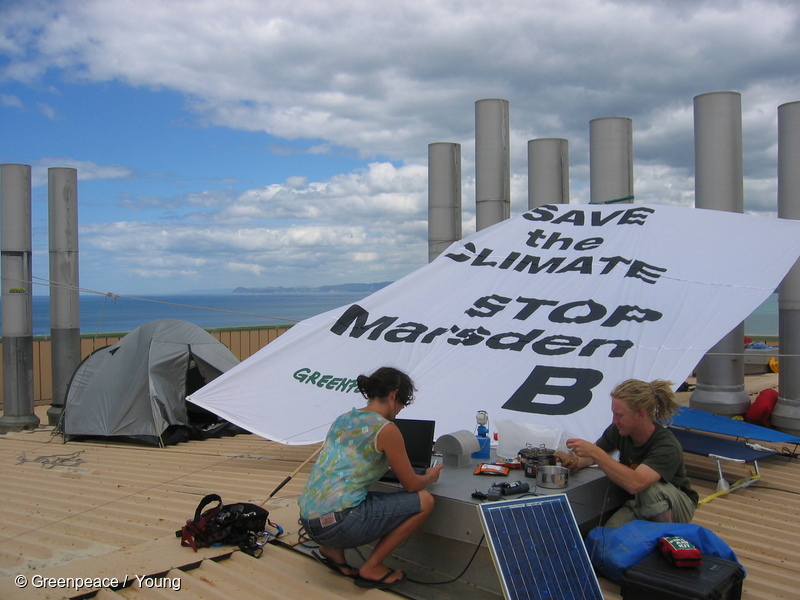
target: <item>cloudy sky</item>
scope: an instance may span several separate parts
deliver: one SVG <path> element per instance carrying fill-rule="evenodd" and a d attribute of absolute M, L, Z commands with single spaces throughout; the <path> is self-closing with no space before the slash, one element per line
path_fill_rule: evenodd
<path fill-rule="evenodd" d="M 621 116 L 633 118 L 636 202 L 693 204 L 693 97 L 725 89 L 742 93 L 746 212 L 776 214 L 777 106 L 800 99 L 800 4 L 793 0 L 457 0 L 290 0 L 0 0 L 0 162 L 33 166 L 34 276 L 47 279 L 47 167 L 78 168 L 81 286 L 88 289 L 138 295 L 251 286 L 295 286 L 396 280 L 427 262 L 427 147 L 441 141 L 462 143 L 464 235 L 474 232 L 474 116 L 476 100 L 502 97 L 510 102 L 513 215 L 526 208 L 526 140 L 543 136 L 569 139 L 571 202 L 588 202 L 588 121 L 598 117 Z"/>

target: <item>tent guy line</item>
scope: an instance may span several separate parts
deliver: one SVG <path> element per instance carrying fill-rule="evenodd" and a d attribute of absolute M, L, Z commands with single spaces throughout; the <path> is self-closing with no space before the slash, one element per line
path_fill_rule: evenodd
<path fill-rule="evenodd" d="M 102 292 L 95 290 L 74 286 L 52 281 L 46 278 L 32 277 L 33 281 L 25 282 L 32 284 L 71 290 L 77 290 L 82 293 L 105 296 L 114 300 L 123 299 L 166 305 L 216 312 L 256 317 L 266 319 L 296 323 L 300 323 L 300 320 L 283 317 L 278 317 L 266 315 L 199 306 L 125 295 L 108 292 Z"/>

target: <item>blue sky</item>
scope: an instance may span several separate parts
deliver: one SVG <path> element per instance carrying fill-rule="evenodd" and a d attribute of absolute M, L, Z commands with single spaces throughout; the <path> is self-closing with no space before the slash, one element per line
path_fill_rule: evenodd
<path fill-rule="evenodd" d="M 192 205 L 179 202 L 182 195 L 220 193 L 236 194 L 259 186 L 265 181 L 281 182 L 290 174 L 321 180 L 364 165 L 353 152 L 310 154 L 308 148 L 325 142 L 321 140 L 285 140 L 260 131 L 247 131 L 199 123 L 188 113 L 183 98 L 177 92 L 136 88 L 112 82 L 95 85 L 75 84 L 61 85 L 51 73 L 43 82 L 51 91 L 31 90 L 27 85 L 11 83 L 3 88 L 30 108 L 3 122 L 11 151 L 31 158 L 25 159 L 42 168 L 34 176 L 35 184 L 46 186 L 46 166 L 68 166 L 72 156 L 102 156 L 99 172 L 90 172 L 85 183 L 88 199 L 81 198 L 81 223 L 104 223 L 110 219 L 123 219 L 133 210 L 152 213 L 154 219 L 161 208 L 180 216 L 192 211 Z"/>
<path fill-rule="evenodd" d="M 591 118 L 627 116 L 634 120 L 635 191 L 637 202 L 693 204 L 693 96 L 727 89 L 742 93 L 746 211 L 770 215 L 776 214 L 777 106 L 800 99 L 799 4 L 788 0 L 556 1 L 521 2 L 517 0 L 367 2 L 363 0 L 270 2 L 262 0 L 3 0 L 0 11 L 0 162 L 33 166 L 34 276 L 47 279 L 47 167 L 78 168 L 81 288 L 138 295 L 239 287 L 306 286 L 395 280 L 424 265 L 427 258 L 427 145 L 441 140 L 462 143 L 464 235 L 474 232 L 474 102 L 485 97 L 510 100 L 513 215 L 526 207 L 526 143 L 537 136 L 569 139 L 572 202 L 588 202 L 588 131 Z"/>

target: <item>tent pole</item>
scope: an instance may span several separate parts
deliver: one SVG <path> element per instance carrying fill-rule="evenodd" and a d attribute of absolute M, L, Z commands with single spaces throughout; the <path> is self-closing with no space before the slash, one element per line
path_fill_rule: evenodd
<path fill-rule="evenodd" d="M 317 457 L 320 453 L 324 445 L 320 445 L 320 447 L 313 453 L 296 469 L 279 484 L 259 506 L 262 506 L 270 499 L 281 489 L 311 461 Z"/>

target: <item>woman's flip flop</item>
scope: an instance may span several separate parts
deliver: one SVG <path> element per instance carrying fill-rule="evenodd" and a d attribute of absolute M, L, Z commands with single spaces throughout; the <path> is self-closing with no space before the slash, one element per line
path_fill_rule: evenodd
<path fill-rule="evenodd" d="M 325 557 L 320 553 L 312 550 L 311 554 L 315 559 L 339 575 L 349 578 L 357 578 L 357 570 L 346 563 L 338 563 Z M 345 573 L 342 569 L 351 569 L 355 571 L 353 575 Z"/>
<path fill-rule="evenodd" d="M 390 582 L 385 582 L 389 577 L 397 571 L 390 569 L 380 580 L 367 579 L 360 576 L 355 578 L 355 585 L 362 588 L 375 589 L 385 589 L 393 587 L 403 583 L 406 579 L 406 574 L 402 572 L 402 576 L 397 580 Z"/>

